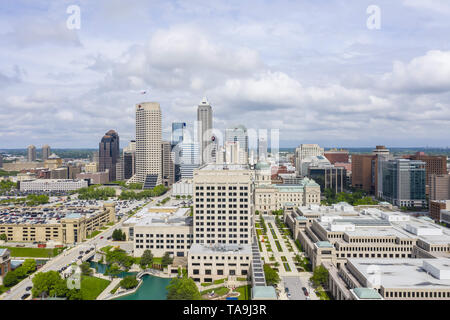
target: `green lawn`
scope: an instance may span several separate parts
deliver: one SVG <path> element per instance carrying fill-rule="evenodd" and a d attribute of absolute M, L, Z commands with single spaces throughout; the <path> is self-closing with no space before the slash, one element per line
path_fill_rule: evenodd
<path fill-rule="evenodd" d="M 225 287 L 218 287 L 220 288 L 215 288 L 206 290 L 201 292 L 201 295 L 209 294 L 210 292 L 215 291 L 213 292 L 219 296 L 220 296 L 224 295 L 228 293 L 229 289 Z"/>
<path fill-rule="evenodd" d="M 237 298 L 240 300 L 250 300 L 251 296 L 251 287 L 250 285 L 246 285 L 246 286 L 237 287 L 235 290 L 235 291 L 240 293 L 239 297 Z"/>
<path fill-rule="evenodd" d="M 276 240 L 275 243 L 277 247 L 277 249 L 280 253 L 281 252 L 283 251 L 281 246 L 278 240 Z"/>
<path fill-rule="evenodd" d="M 330 298 L 326 291 L 325 292 L 321 286 L 319 286 L 316 290 L 316 294 L 320 299 L 321 300 L 330 300 Z"/>
<path fill-rule="evenodd" d="M 95 231 L 91 233 L 91 234 L 86 237 L 88 239 L 90 239 L 96 236 L 102 232 L 98 230 Z"/>
<path fill-rule="evenodd" d="M 225 279 L 224 277 L 223 279 L 216 280 L 215 279 L 214 284 L 219 284 L 224 283 Z"/>
<path fill-rule="evenodd" d="M 82 299 L 85 300 L 95 300 L 100 293 L 105 290 L 105 288 L 109 285 L 110 281 L 108 280 L 103 279 L 95 277 L 88 276 L 84 276 L 82 277 L 81 286 L 81 291 Z"/>
<path fill-rule="evenodd" d="M 44 258 L 53 257 L 59 254 L 64 248 L 56 248 L 52 249 L 46 248 L 34 248 L 18 247 L 14 247 L 0 246 L 0 248 L 8 248 L 11 253 L 11 257 L 21 257 L 40 258 Z"/>

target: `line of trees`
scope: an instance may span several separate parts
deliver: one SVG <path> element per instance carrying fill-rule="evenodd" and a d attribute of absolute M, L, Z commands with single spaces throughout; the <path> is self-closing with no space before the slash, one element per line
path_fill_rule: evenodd
<path fill-rule="evenodd" d="M 378 201 L 369 196 L 362 190 L 356 190 L 351 193 L 341 192 L 336 194 L 332 189 L 326 188 L 324 191 L 325 200 L 323 200 L 323 204 L 330 205 L 341 202 L 346 202 L 350 204 L 355 206 L 360 205 L 374 205 L 378 204 Z"/>
<path fill-rule="evenodd" d="M 21 266 L 17 267 L 15 270 L 7 272 L 3 279 L 3 285 L 7 287 L 11 287 L 15 285 L 32 273 L 36 270 L 36 261 L 33 259 L 26 259 Z"/>
<path fill-rule="evenodd" d="M 168 188 L 162 185 L 158 185 L 153 188 L 154 189 L 144 190 L 140 192 L 128 191 L 124 190 L 119 197 L 119 200 L 140 200 L 153 197 L 157 197 L 167 192 Z"/>
<path fill-rule="evenodd" d="M 88 186 L 90 187 L 81 188 L 77 190 L 78 196 L 79 199 L 84 200 L 108 200 L 109 197 L 115 197 L 116 193 L 115 189 L 110 187 L 100 188 L 97 186 Z"/>

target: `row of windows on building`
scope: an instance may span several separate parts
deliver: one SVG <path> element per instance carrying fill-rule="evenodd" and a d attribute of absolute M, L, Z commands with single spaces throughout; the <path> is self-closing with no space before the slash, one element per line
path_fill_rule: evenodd
<path fill-rule="evenodd" d="M 248 197 L 248 192 L 240 192 L 239 195 L 241 197 Z M 213 192 L 208 192 L 207 191 L 206 196 L 211 197 L 215 196 L 217 195 Z M 205 196 L 205 193 L 203 192 L 198 192 L 194 195 L 197 196 L 198 198 L 198 196 L 202 197 Z M 218 191 L 217 196 L 227 196 L 227 193 L 225 192 L 219 192 Z M 230 192 L 229 191 L 228 196 L 238 196 L 237 192 Z"/>
<path fill-rule="evenodd" d="M 176 243 L 183 243 L 185 242 L 185 240 L 165 240 L 161 239 L 161 240 L 146 239 L 145 242 L 146 243 L 175 243 L 175 242 L 176 241 Z M 136 243 L 144 243 L 144 240 L 142 239 L 138 239 L 137 238 Z M 191 243 L 194 241 L 190 239 L 186 241 L 186 243 Z"/>
<path fill-rule="evenodd" d="M 218 203 L 217 208 L 227 208 L 227 205 L 225 204 L 219 204 Z M 238 204 L 230 204 L 229 203 L 228 208 L 238 208 L 237 205 Z M 205 208 L 205 205 L 203 204 L 196 204 L 196 208 Z M 207 203 L 206 208 L 215 208 L 215 204 L 208 204 Z M 248 208 L 248 204 L 240 204 L 239 208 Z"/>
<path fill-rule="evenodd" d="M 220 198 L 216 199 L 212 198 L 196 198 L 195 201 L 198 202 L 248 202 L 248 198 L 239 198 L 241 199 L 235 198 Z"/>
<path fill-rule="evenodd" d="M 226 186 L 217 186 L 217 190 L 240 190 L 243 191 L 248 190 L 248 186 L 240 186 L 239 189 L 236 187 L 238 186 L 228 186 L 228 189 L 227 188 Z M 196 186 L 196 189 L 194 190 L 216 190 L 216 187 L 214 186 L 206 186 L 206 188 L 203 186 Z"/>
<path fill-rule="evenodd" d="M 201 234 L 197 234 L 196 237 L 199 238 L 228 238 L 238 238 L 238 234 L 216 234 L 218 235 L 212 234 L 205 234 L 207 235 Z M 240 234 L 239 237 L 242 238 L 248 238 L 248 234 Z M 199 228 L 202 229 L 204 228 Z M 203 232 L 202 230 L 201 232 Z"/>
<path fill-rule="evenodd" d="M 144 245 L 136 245 L 136 248 L 139 249 L 175 249 L 175 246 L 173 245 Z M 183 245 L 178 245 L 177 244 L 176 249 L 180 250 L 184 250 L 185 248 L 185 246 Z M 188 249 L 191 247 L 186 245 L 186 249 Z"/>
<path fill-rule="evenodd" d="M 238 210 L 196 210 L 196 217 L 197 215 L 208 214 L 224 214 L 222 215 L 231 214 L 237 214 L 238 212 Z M 239 210 L 239 214 L 249 214 L 249 211 L 247 210 Z M 225 219 L 225 217 L 221 217 L 223 218 L 224 221 Z M 219 218 L 220 220 L 220 215 Z"/>
<path fill-rule="evenodd" d="M 174 238 L 175 236 L 175 234 L 136 234 L 135 236 L 136 238 L 140 238 L 144 237 L 151 238 L 155 237 L 156 238 L 165 238 L 163 237 L 170 238 Z M 184 238 L 185 236 L 185 234 L 176 234 L 176 238 Z M 194 236 L 191 234 L 186 234 L 187 239 Z"/>
<path fill-rule="evenodd" d="M 207 244 L 216 244 L 214 243 L 223 244 L 238 244 L 238 241 L 236 240 L 229 239 L 227 240 L 211 240 L 207 239 L 206 241 Z M 239 240 L 239 245 L 240 244 L 247 244 L 250 242 L 247 240 Z M 201 244 L 205 243 L 205 241 L 202 239 L 197 239 L 196 242 L 197 244 Z"/>

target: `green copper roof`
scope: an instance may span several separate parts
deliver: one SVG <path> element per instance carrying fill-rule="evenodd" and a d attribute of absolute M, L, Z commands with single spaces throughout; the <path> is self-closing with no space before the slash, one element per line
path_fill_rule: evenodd
<path fill-rule="evenodd" d="M 376 290 L 371 288 L 366 288 L 361 287 L 357 288 L 354 288 L 353 291 L 357 296 L 360 299 L 382 299 L 382 297 Z"/>
<path fill-rule="evenodd" d="M 255 169 L 258 170 L 266 169 L 270 169 L 272 167 L 266 162 L 259 162 L 255 165 Z"/>

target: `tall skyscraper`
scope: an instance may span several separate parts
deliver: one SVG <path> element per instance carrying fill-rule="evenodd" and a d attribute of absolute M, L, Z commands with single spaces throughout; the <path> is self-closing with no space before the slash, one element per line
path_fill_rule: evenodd
<path fill-rule="evenodd" d="M 44 161 L 48 159 L 51 154 L 51 151 L 49 145 L 45 144 L 44 146 L 43 144 L 42 151 L 42 160 Z"/>
<path fill-rule="evenodd" d="M 258 159 L 259 161 L 263 161 L 267 160 L 267 149 L 268 145 L 267 143 L 267 139 L 263 137 L 259 137 L 257 143 L 257 149 Z"/>
<path fill-rule="evenodd" d="M 116 165 L 120 158 L 119 135 L 113 130 L 109 130 L 102 138 L 99 144 L 99 172 L 103 172 L 109 169 L 109 177 L 110 181 L 116 181 Z"/>
<path fill-rule="evenodd" d="M 162 125 L 160 104 L 156 102 L 144 102 L 136 105 L 136 174 L 128 181 L 143 183 L 145 188 L 151 188 L 162 183 L 161 158 Z"/>
<path fill-rule="evenodd" d="M 0 168 L 3 167 L 3 157 L 0 153 Z"/>
<path fill-rule="evenodd" d="M 135 173 L 136 169 L 136 142 L 135 140 L 131 140 L 128 146 L 123 149 L 123 178 L 126 180 L 130 179 Z"/>
<path fill-rule="evenodd" d="M 186 123 L 184 122 L 173 122 L 172 125 L 171 144 L 172 148 L 183 141 L 184 137 L 184 130 L 186 130 Z"/>
<path fill-rule="evenodd" d="M 248 139 L 247 130 L 244 125 L 240 125 L 230 128 L 225 129 L 225 143 L 238 143 L 239 145 L 240 154 L 239 156 L 239 160 L 238 160 L 240 164 L 247 164 L 248 162 Z"/>
<path fill-rule="evenodd" d="M 171 148 L 171 142 L 167 141 L 162 141 L 161 146 L 161 152 L 162 158 L 161 160 L 162 166 L 161 170 L 162 174 L 163 185 L 167 187 L 171 187 L 174 182 L 174 179 L 175 171 Z"/>
<path fill-rule="evenodd" d="M 188 178 L 189 179 L 193 177 L 193 171 L 200 166 L 200 162 L 199 147 L 197 143 L 182 142 L 184 143 L 179 144 L 179 155 L 177 160 L 180 165 L 180 170 L 181 178 L 184 179 Z"/>
<path fill-rule="evenodd" d="M 197 112 L 198 130 L 198 139 L 199 145 L 200 159 L 201 163 L 208 163 L 212 161 L 209 146 L 212 140 L 212 108 L 205 96 L 201 102 L 198 106 Z"/>
<path fill-rule="evenodd" d="M 36 161 L 36 147 L 33 145 L 29 145 L 27 149 L 27 160 L 28 162 L 32 162 Z"/>

